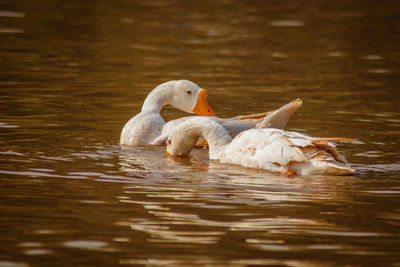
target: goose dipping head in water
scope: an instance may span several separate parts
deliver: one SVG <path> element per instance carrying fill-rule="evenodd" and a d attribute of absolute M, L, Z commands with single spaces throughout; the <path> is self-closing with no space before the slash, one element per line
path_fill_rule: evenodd
<path fill-rule="evenodd" d="M 301 100 L 297 99 L 287 104 L 276 110 L 262 113 L 246 115 L 241 115 L 231 118 L 220 118 L 214 117 L 215 113 L 208 103 L 207 98 L 208 92 L 204 89 L 202 89 L 194 83 L 186 80 L 166 82 L 158 86 L 150 92 L 144 102 L 141 112 L 133 117 L 126 123 L 121 132 L 120 141 L 122 145 L 134 146 L 157 145 L 164 145 L 172 129 L 181 123 L 193 117 L 184 117 L 169 121 L 167 124 L 159 113 L 165 105 L 171 105 L 189 113 L 195 113 L 202 116 L 208 116 L 218 122 L 228 130 L 232 137 L 243 131 L 256 127 L 264 127 L 279 128 L 283 129 L 288 121 L 294 114 L 302 104 Z M 203 139 L 198 145 L 208 145 Z"/>
<path fill-rule="evenodd" d="M 315 175 L 319 174 L 330 175 L 342 175 L 354 173 L 345 159 L 330 141 L 354 141 L 353 139 L 341 138 L 314 138 L 299 133 L 270 128 L 257 128 L 244 131 L 232 139 L 226 129 L 217 122 L 205 117 L 196 117 L 188 120 L 182 123 L 172 130 L 168 138 L 166 151 L 168 155 L 179 156 L 187 156 L 193 148 L 200 136 L 204 137 L 207 141 L 209 145 L 209 158 L 213 160 L 218 160 L 222 163 L 233 164 L 253 168 L 288 174 L 309 175 Z"/>

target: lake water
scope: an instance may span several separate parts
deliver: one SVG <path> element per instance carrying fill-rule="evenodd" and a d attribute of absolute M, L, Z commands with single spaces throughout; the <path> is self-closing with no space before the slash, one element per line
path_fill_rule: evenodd
<path fill-rule="evenodd" d="M 146 1 L 54 1 L 2 0 L 0 7 L 0 266 L 115 266 L 119 265 L 224 266 L 400 266 L 400 88 L 399 1 L 299 1 L 235 1 L 231 0 L 205 1 L 152 0 Z M 354 176 L 337 177 L 315 176 L 293 177 L 216 163 L 208 160 L 207 150 L 194 150 L 189 160 L 166 157 L 164 147 L 128 148 L 119 146 L 119 134 L 126 121 L 140 110 L 144 98 L 157 84 L 174 79 L 190 79 L 209 91 L 209 102 L 219 116 L 225 117 L 271 110 L 299 97 L 305 103 L 288 125 L 289 129 L 315 136 L 356 138 L 360 142 L 343 144 L 338 148 L 358 171 Z M 162 113 L 167 120 L 188 114 L 167 107 Z"/>

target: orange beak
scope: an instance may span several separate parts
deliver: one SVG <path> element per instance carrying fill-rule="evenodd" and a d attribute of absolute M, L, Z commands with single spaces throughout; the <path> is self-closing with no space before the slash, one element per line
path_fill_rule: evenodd
<path fill-rule="evenodd" d="M 170 153 L 168 151 L 167 147 L 166 149 L 166 153 L 169 157 Z"/>
<path fill-rule="evenodd" d="M 197 103 L 193 111 L 195 113 L 198 115 L 203 116 L 216 116 L 216 114 L 212 109 L 208 103 L 207 99 L 208 93 L 205 89 L 201 89 L 199 93 Z"/>

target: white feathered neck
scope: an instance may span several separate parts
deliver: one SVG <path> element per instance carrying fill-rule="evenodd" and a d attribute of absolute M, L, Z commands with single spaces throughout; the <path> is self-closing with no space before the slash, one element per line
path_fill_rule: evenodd
<path fill-rule="evenodd" d="M 162 108 L 167 105 L 171 104 L 171 96 L 173 95 L 174 87 L 176 81 L 170 81 L 159 85 L 151 91 L 145 100 L 142 106 L 142 112 L 153 112 L 160 113 Z"/>
<path fill-rule="evenodd" d="M 195 141 L 187 145 L 193 146 L 190 149 L 194 147 L 197 142 L 198 138 L 202 136 L 206 139 L 209 145 L 209 155 L 210 159 L 216 159 L 218 154 L 224 150 L 225 146 L 231 142 L 232 138 L 223 126 L 216 122 L 206 117 L 198 117 L 191 119 L 186 123 L 181 125 L 174 130 L 176 132 L 172 135 L 177 135 L 176 138 L 184 138 Z"/>

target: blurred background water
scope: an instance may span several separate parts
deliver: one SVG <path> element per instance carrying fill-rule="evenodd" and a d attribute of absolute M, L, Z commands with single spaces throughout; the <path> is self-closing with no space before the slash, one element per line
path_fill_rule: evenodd
<path fill-rule="evenodd" d="M 145 1 L 123 0 L 110 1 L 2 0 L 0 7 L 0 266 L 101 266 L 124 265 L 293 266 L 400 266 L 400 195 L 399 96 L 400 26 L 398 1 L 340 0 L 241 1 L 225 0 L 204 1 L 154 0 Z M 190 159 L 166 158 L 163 147 L 129 148 L 119 147 L 119 134 L 126 121 L 140 110 L 144 98 L 155 85 L 173 79 L 190 79 L 209 91 L 209 102 L 219 116 L 224 117 L 272 110 L 296 98 L 302 98 L 304 105 L 290 122 L 287 128 L 315 136 L 338 136 L 359 139 L 359 144 L 343 144 L 339 149 L 357 170 L 357 175 L 342 177 L 290 177 L 208 161 L 206 150 L 194 150 Z M 167 107 L 162 114 L 167 120 L 187 114 Z"/>

